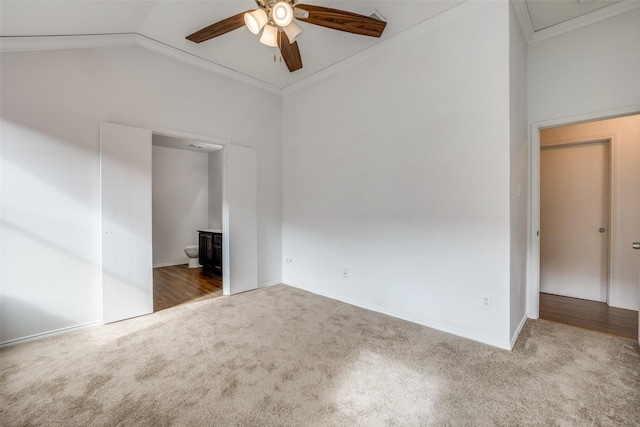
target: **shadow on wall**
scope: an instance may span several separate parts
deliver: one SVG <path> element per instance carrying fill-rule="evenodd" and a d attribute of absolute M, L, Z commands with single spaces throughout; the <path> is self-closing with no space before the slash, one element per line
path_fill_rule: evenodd
<path fill-rule="evenodd" d="M 2 170 L 1 217 L 2 277 L 0 343 L 91 322 L 100 319 L 100 281 L 99 187 L 97 154 L 99 149 L 98 125 L 94 120 L 83 122 L 82 130 L 70 122 L 78 119 L 61 113 L 24 105 L 19 100 L 16 105 L 2 110 L 2 141 L 1 166 Z"/>
<path fill-rule="evenodd" d="M 73 322 L 69 319 L 61 317 L 55 314 L 42 309 L 41 307 L 26 301 L 2 294 L 0 301 L 0 345 L 9 345 L 15 341 L 22 340 L 26 338 L 37 337 L 43 334 L 37 333 L 33 334 L 32 330 L 44 330 L 48 333 L 69 327 Z"/>
<path fill-rule="evenodd" d="M 12 222 L 7 221 L 5 217 L 14 218 L 30 216 L 3 206 L 3 217 L 0 221 L 3 239 L 2 288 L 0 294 L 0 343 L 5 344 L 17 340 L 50 333 L 62 329 L 74 327 L 100 321 L 101 305 L 100 265 L 93 262 L 78 249 L 73 242 L 66 241 L 60 231 L 72 225 L 58 221 L 58 232 L 54 231 L 48 234 L 41 234 L 24 228 Z M 139 288 L 128 278 L 114 275 L 108 271 L 104 271 L 121 282 L 127 283 L 134 288 Z M 45 218 L 31 217 L 37 222 L 43 222 Z M 68 312 L 69 316 L 59 315 Z M 98 283 L 97 287 L 91 284 Z"/>

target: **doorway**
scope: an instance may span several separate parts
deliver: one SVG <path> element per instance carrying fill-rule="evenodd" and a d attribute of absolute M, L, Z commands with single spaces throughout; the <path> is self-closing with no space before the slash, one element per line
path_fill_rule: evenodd
<path fill-rule="evenodd" d="M 198 257 L 198 229 L 222 229 L 222 216 L 223 146 L 192 139 L 179 138 L 153 133 L 152 138 L 152 230 L 153 252 L 153 292 L 154 312 L 189 303 L 222 296 L 223 285 L 222 276 L 206 270 L 198 262 L 198 258 L 191 259 L 187 252 Z"/>
<path fill-rule="evenodd" d="M 579 326 L 585 327 L 599 319 L 601 324 L 627 319 L 624 328 L 631 327 L 637 335 L 640 289 L 637 258 L 633 252 L 631 239 L 640 233 L 640 201 L 637 196 L 640 192 L 640 115 L 622 117 L 553 127 L 533 126 L 538 138 L 532 138 L 534 150 L 532 154 L 533 177 L 532 182 L 532 267 L 536 266 L 536 252 L 538 252 L 537 273 L 533 268 L 532 275 L 532 299 L 536 304 L 530 305 L 530 311 L 544 318 L 554 317 L 580 317 L 583 321 Z M 619 335 L 633 336 L 634 332 L 627 332 Z M 596 325 L 590 329 L 604 330 Z M 536 168 L 540 174 L 536 181 Z"/>
<path fill-rule="evenodd" d="M 103 323 L 109 323 L 153 312 L 152 247 L 152 173 L 151 168 L 152 146 L 152 132 L 172 137 L 216 143 L 221 140 L 162 129 L 148 129 L 102 122 L 100 128 L 102 259 Z M 254 149 L 231 145 L 225 142 L 224 149 L 222 241 L 223 257 L 223 295 L 229 295 L 257 288 L 257 155 Z"/>

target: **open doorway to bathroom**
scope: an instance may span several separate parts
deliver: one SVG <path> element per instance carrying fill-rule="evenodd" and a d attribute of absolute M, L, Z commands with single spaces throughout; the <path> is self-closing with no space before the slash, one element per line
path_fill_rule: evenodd
<path fill-rule="evenodd" d="M 167 136 L 154 133 L 152 139 L 152 219 L 154 312 L 189 303 L 222 296 L 223 290 L 223 276 L 218 272 L 203 268 L 198 261 L 198 230 L 222 230 L 222 206 L 223 156 L 222 147 L 214 144 Z"/>

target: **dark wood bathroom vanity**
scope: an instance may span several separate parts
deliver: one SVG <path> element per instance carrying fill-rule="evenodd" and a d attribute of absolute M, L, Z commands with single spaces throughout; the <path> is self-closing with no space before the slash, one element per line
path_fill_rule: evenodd
<path fill-rule="evenodd" d="M 199 236 L 199 261 L 205 270 L 214 272 L 214 273 L 222 275 L 222 234 L 221 230 L 198 230 Z"/>

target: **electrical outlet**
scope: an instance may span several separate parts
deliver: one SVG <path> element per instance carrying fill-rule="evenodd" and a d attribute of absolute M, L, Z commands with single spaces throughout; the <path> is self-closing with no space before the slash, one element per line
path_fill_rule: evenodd
<path fill-rule="evenodd" d="M 490 309 L 491 307 L 491 297 L 486 296 L 484 297 L 483 298 L 483 307 L 487 309 Z"/>
<path fill-rule="evenodd" d="M 342 273 L 343 275 L 343 277 L 344 279 L 348 279 L 348 269 L 344 268 Z"/>
<path fill-rule="evenodd" d="M 286 258 L 286 262 L 287 264 L 291 264 L 292 263 L 292 259 L 290 258 Z"/>

